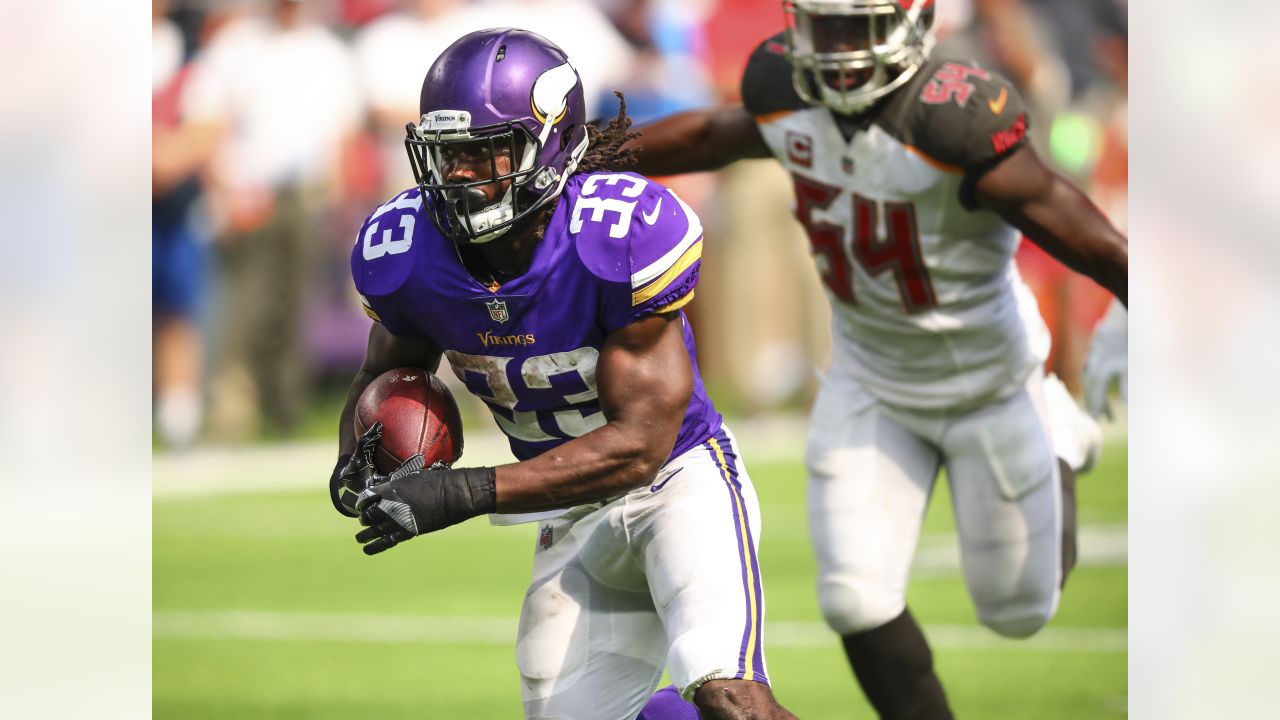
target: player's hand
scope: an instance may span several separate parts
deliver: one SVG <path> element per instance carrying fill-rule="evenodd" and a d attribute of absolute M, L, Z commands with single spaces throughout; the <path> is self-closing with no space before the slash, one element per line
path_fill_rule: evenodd
<path fill-rule="evenodd" d="M 415 536 L 439 530 L 478 515 L 493 511 L 496 501 L 496 473 L 494 468 L 470 468 L 453 470 L 438 464 L 426 470 L 402 474 L 398 471 L 384 482 L 376 483 L 360 493 L 356 504 L 364 530 L 355 536 L 367 555 L 377 554 Z"/>
<path fill-rule="evenodd" d="M 1117 383 L 1121 399 L 1127 404 L 1127 310 L 1116 301 L 1095 330 L 1083 370 L 1083 382 L 1086 408 L 1093 417 L 1105 416 L 1109 418 L 1113 415 L 1108 400 L 1108 392 L 1113 382 Z"/>
<path fill-rule="evenodd" d="M 382 423 L 376 422 L 357 439 L 357 445 L 354 453 L 341 456 L 331 476 L 329 485 L 331 500 L 336 510 L 347 517 L 359 517 L 359 511 L 355 508 L 359 493 L 375 482 L 387 479 L 379 476 L 372 460 L 382 433 Z"/>

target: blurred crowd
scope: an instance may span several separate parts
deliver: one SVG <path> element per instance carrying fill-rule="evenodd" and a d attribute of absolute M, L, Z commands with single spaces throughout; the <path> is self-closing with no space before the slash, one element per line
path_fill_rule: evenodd
<path fill-rule="evenodd" d="M 153 1 L 153 388 L 156 434 L 161 445 L 181 448 L 201 439 L 225 442 L 294 435 L 317 391 L 342 392 L 361 359 L 368 325 L 348 278 L 349 249 L 363 217 L 385 199 L 413 184 L 403 145 L 404 124 L 415 120 L 421 80 L 438 52 L 467 31 L 496 26 L 524 27 L 563 46 L 579 71 L 595 118 L 609 118 L 619 109 L 614 90 L 625 94 L 628 113 L 638 124 L 679 110 L 736 101 L 745 60 L 759 41 L 783 28 L 779 0 L 157 0 Z M 807 404 L 829 348 L 828 314 L 802 232 L 790 215 L 790 182 L 776 162 L 743 162 L 719 174 L 674 178 L 669 182 L 703 217 L 707 237 L 699 296 L 688 309 L 700 337 L 700 365 L 718 404 L 734 413 L 754 413 Z M 1123 231 L 1127 204 L 1127 8 L 1124 0 L 938 0 L 939 53 L 973 57 L 1009 76 L 1029 101 L 1036 149 L 1087 190 Z M 1076 391 L 1085 345 L 1110 296 L 1024 241 L 1018 260 L 1055 336 L 1052 368 Z"/>

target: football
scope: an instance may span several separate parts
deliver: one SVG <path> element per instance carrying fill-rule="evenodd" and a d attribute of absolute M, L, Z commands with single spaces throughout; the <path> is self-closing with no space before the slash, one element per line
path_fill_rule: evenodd
<path fill-rule="evenodd" d="M 390 370 L 377 377 L 360 395 L 355 414 L 355 429 L 357 437 L 375 422 L 381 421 L 383 425 L 382 435 L 374 458 L 376 467 L 381 474 L 389 474 L 414 455 L 422 455 L 425 467 L 441 461 L 449 466 L 462 455 L 463 439 L 459 409 L 452 395 L 440 379 L 424 369 L 407 367 Z"/>

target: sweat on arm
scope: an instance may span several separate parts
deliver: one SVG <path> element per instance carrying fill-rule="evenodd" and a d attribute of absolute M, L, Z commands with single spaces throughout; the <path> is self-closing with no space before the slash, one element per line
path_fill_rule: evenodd
<path fill-rule="evenodd" d="M 610 334 L 601 352 L 597 368 L 599 399 L 606 421 L 605 425 L 526 461 L 497 467 L 497 512 L 520 513 L 565 507 L 611 498 L 648 482 L 672 451 L 692 390 L 692 367 L 683 340 L 683 318 L 677 311 L 646 317 Z"/>

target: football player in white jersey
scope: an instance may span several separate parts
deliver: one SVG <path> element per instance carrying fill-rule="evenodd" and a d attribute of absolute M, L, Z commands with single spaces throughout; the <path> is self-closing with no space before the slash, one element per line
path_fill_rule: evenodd
<path fill-rule="evenodd" d="M 924 636 L 904 604 L 908 572 L 938 468 L 945 468 L 951 487 L 964 576 L 980 622 L 1005 637 L 1027 637 L 1052 618 L 1075 553 L 1074 471 L 1086 462 L 1074 420 L 1082 415 L 1056 379 L 1043 373 L 1049 334 L 1012 258 L 1021 233 L 1127 302 L 1127 241 L 1077 187 L 1045 166 L 1025 138 L 1029 119 L 1017 90 L 997 73 L 964 59 L 930 58 L 934 0 L 783 0 L 786 31 L 764 41 L 751 56 L 742 82 L 742 105 L 682 113 L 639 128 L 640 171 L 655 176 L 716 169 L 740 159 L 775 157 L 794 179 L 796 216 L 806 229 L 832 305 L 834 344 L 831 365 L 813 409 L 807 452 L 810 528 L 819 566 L 818 595 L 827 623 L 840 634 L 851 666 L 871 704 L 885 718 L 951 718 Z"/>

